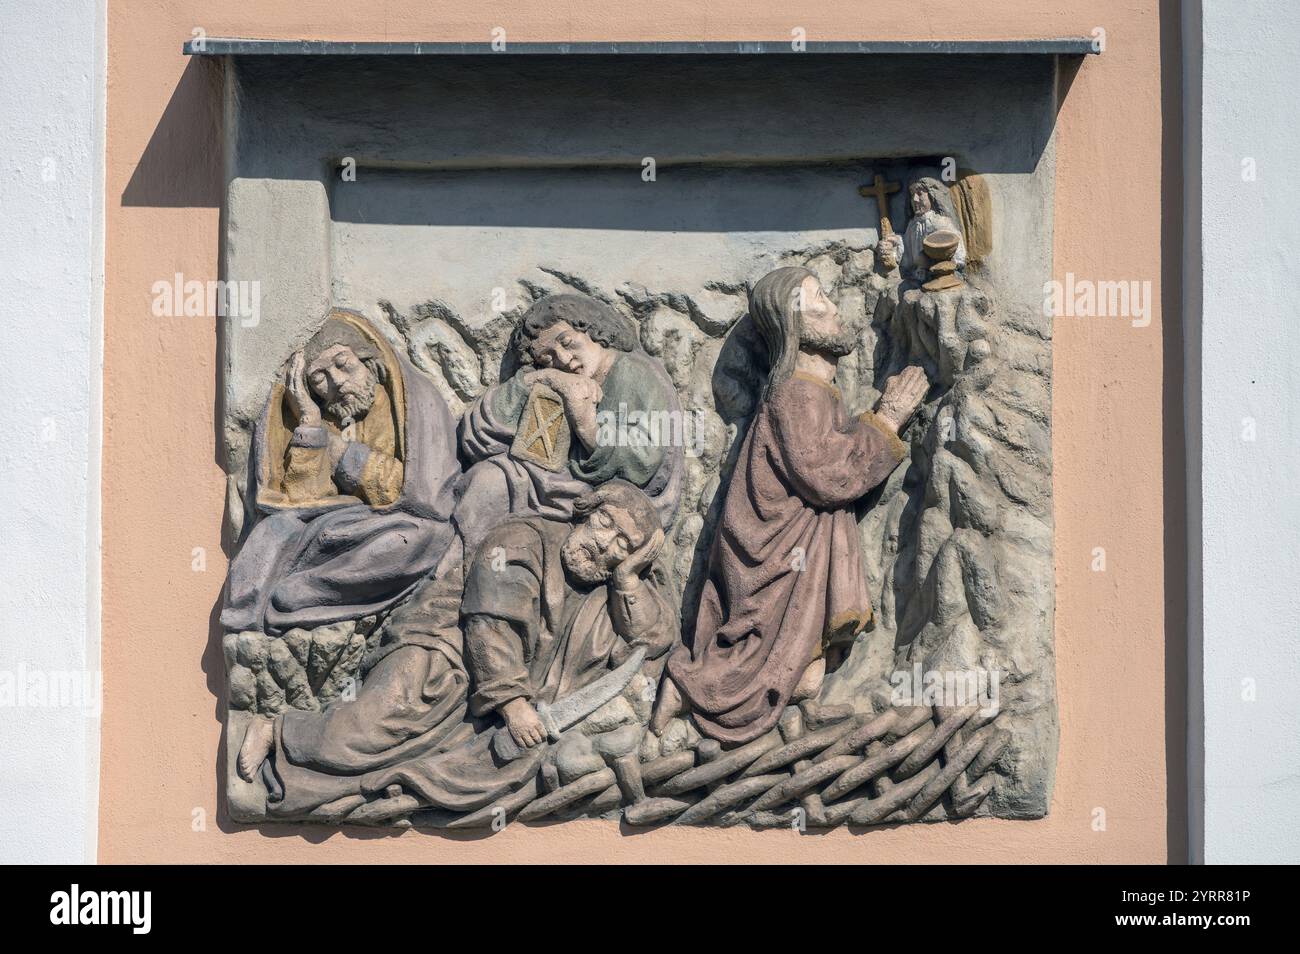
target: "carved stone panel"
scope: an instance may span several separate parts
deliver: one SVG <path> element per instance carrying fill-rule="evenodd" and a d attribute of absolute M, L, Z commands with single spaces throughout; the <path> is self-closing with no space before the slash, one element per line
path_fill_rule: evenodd
<path fill-rule="evenodd" d="M 822 827 L 1046 814 L 1055 766 L 1054 585 L 1051 480 L 1051 324 L 1035 304 L 1051 258 L 1051 73 L 997 60 L 969 78 L 969 110 L 890 66 L 873 67 L 886 86 L 869 121 L 852 108 L 857 81 L 800 64 L 778 84 L 720 65 L 677 64 L 637 108 L 695 162 L 642 164 L 651 144 L 575 135 L 565 164 L 503 163 L 489 138 L 458 144 L 468 158 L 451 164 L 419 101 L 379 92 L 376 115 L 339 118 L 287 152 L 266 116 L 314 117 L 344 79 L 372 85 L 375 73 L 286 75 L 247 67 L 229 226 L 231 277 L 265 268 L 282 295 L 255 327 L 228 336 L 228 449 L 235 549 L 221 619 L 229 680 L 226 771 L 234 818 L 460 829 L 585 816 L 628 823 Z M 684 88 L 722 109 L 750 109 L 758 128 L 740 163 L 681 125 L 700 106 Z M 303 239 L 320 272 L 266 266 L 272 209 L 324 234 Z M 548 73 L 528 94 L 540 112 L 519 120 L 522 140 L 562 112 L 570 77 Z M 837 108 L 790 144 L 773 133 L 801 91 Z M 310 155 L 348 155 L 373 154 L 354 179 L 296 180 Z M 510 84 L 487 75 L 478 106 L 506 108 Z M 631 166 L 592 161 L 595 152 L 635 150 Z M 598 102 L 592 118 L 612 121 L 623 104 Z M 997 114 L 1004 127 L 996 145 L 982 132 Z M 826 156 L 830 140 L 856 152 Z"/>

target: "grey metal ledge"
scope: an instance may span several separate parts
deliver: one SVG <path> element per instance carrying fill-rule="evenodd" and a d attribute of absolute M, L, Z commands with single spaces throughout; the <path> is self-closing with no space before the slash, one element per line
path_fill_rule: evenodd
<path fill-rule="evenodd" d="M 491 43 L 282 40 L 205 37 L 184 42 L 183 54 L 197 56 L 367 56 L 546 55 L 786 55 L 833 54 L 884 55 L 902 54 L 953 55 L 1083 55 L 1099 53 L 1090 37 L 1016 40 L 892 41 L 808 41 L 802 51 L 793 50 L 789 41 L 634 42 L 509 42 L 503 50 L 494 50 Z"/>

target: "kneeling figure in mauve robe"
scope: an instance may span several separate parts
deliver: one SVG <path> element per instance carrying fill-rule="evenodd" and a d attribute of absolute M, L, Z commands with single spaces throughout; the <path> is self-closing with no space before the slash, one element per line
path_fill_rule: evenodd
<path fill-rule="evenodd" d="M 839 358 L 852 352 L 856 342 L 855 329 L 842 327 L 836 309 L 813 274 L 802 267 L 777 268 L 757 282 L 750 297 L 750 313 L 768 350 L 770 373 L 761 404 L 744 439 L 728 489 L 711 556 L 692 643 L 679 645 L 671 654 L 651 728 L 659 733 L 673 716 L 689 710 L 702 733 L 723 743 L 741 744 L 770 731 L 788 703 L 820 694 L 827 649 L 846 645 L 872 621 L 872 607 L 862 571 L 854 504 L 888 476 L 907 453 L 897 434 L 924 397 L 929 385 L 921 368 L 910 367 L 888 382 L 878 410 L 851 417 L 833 380 Z"/>

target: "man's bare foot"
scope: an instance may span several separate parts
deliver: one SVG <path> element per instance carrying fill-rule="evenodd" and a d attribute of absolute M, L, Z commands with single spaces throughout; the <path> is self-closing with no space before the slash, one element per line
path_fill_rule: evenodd
<path fill-rule="evenodd" d="M 659 694 L 649 726 L 651 732 L 657 735 L 661 735 L 671 719 L 685 714 L 689 711 L 689 707 L 674 681 L 665 673 L 660 685 Z"/>
<path fill-rule="evenodd" d="M 791 704 L 807 699 L 816 699 L 820 694 L 826 671 L 826 662 L 824 658 L 818 658 L 809 665 L 794 688 L 790 700 Z"/>
<path fill-rule="evenodd" d="M 274 723 L 272 719 L 258 716 L 249 724 L 237 758 L 237 770 L 240 777 L 252 783 L 264 760 L 269 756 L 274 739 Z"/>

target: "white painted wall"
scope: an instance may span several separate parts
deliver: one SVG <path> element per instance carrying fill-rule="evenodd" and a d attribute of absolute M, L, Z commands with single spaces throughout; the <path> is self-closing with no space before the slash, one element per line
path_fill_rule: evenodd
<path fill-rule="evenodd" d="M 0 289 L 4 290 L 0 329 L 0 405 L 7 421 L 0 447 L 0 862 L 76 862 L 95 858 L 98 772 L 99 718 L 93 703 L 99 686 L 100 413 L 102 334 L 102 261 L 104 57 L 105 18 L 103 0 L 37 0 L 0 3 Z M 90 688 L 92 705 L 51 705 L 40 685 Z M 81 695 L 64 693 L 65 703 Z"/>
<path fill-rule="evenodd" d="M 1193 860 L 1217 862 L 1300 862 L 1300 556 L 1300 302 L 1297 298 L 1297 259 L 1300 254 L 1300 120 L 1296 92 L 1300 87 L 1300 5 L 1291 0 L 1207 0 L 1202 7 L 1200 301 L 1200 462 L 1203 626 L 1200 681 L 1203 723 L 1197 725 L 1197 699 L 1192 703 L 1192 762 L 1203 744 L 1203 855 L 1198 860 L 1194 820 Z"/>

